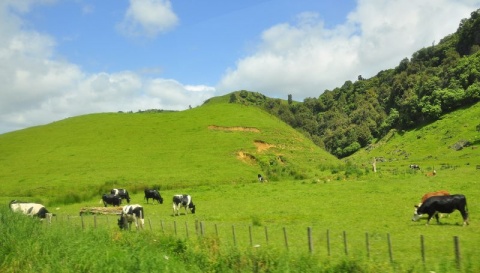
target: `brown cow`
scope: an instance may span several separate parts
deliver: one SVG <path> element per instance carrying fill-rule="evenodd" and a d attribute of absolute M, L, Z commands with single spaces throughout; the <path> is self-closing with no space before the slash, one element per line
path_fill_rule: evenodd
<path fill-rule="evenodd" d="M 440 191 L 431 192 L 427 193 L 422 196 L 421 203 L 422 203 L 427 199 L 430 197 L 435 196 L 446 196 L 450 195 L 448 191 L 444 190 L 438 190 Z"/>

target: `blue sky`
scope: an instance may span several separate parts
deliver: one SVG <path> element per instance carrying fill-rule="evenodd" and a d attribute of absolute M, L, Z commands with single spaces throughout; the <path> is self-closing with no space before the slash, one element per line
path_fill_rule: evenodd
<path fill-rule="evenodd" d="M 0 109 L 0 133 L 48 123 L 76 115 L 100 112 L 135 111 L 149 109 L 182 110 L 200 105 L 208 98 L 243 89 L 260 92 L 271 97 L 287 98 L 288 94 L 300 101 L 307 97 L 317 97 L 325 90 L 341 86 L 346 80 L 355 80 L 358 76 L 371 77 L 381 70 L 395 67 L 402 59 L 456 31 L 461 20 L 480 7 L 480 0 L 362 0 L 358 1 L 268 0 L 223 1 L 219 0 L 62 0 L 0 0 Z"/>

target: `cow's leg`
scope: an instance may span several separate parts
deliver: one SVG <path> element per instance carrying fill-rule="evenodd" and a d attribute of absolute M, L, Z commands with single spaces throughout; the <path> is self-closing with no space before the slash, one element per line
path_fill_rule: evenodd
<path fill-rule="evenodd" d="M 431 219 L 434 215 L 435 214 L 428 214 L 428 217 L 426 225 L 428 226 Z"/>
<path fill-rule="evenodd" d="M 436 211 L 434 215 L 435 217 L 438 225 L 439 223 L 440 225 L 439 218 L 439 213 L 437 212 Z"/>
<path fill-rule="evenodd" d="M 176 216 L 176 213 L 178 213 L 178 210 L 175 204 L 173 204 L 173 216 Z"/>
<path fill-rule="evenodd" d="M 463 227 L 464 226 L 469 224 L 468 219 L 468 212 L 465 210 L 460 210 L 460 212 L 464 221 L 463 223 Z"/>
<path fill-rule="evenodd" d="M 139 227 L 138 222 L 138 217 L 134 214 L 131 216 L 133 217 L 133 221 L 135 224 L 137 231 Z"/>

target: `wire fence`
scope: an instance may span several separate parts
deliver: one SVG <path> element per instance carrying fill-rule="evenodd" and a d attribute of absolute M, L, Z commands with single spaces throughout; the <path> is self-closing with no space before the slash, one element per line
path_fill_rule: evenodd
<path fill-rule="evenodd" d="M 332 259 L 345 257 L 364 258 L 371 260 L 383 262 L 408 264 L 421 262 L 426 268 L 431 263 L 453 264 L 458 270 L 462 269 L 465 261 L 464 256 L 470 262 L 479 255 L 475 250 L 462 253 L 460 236 L 454 236 L 450 238 L 437 238 L 431 234 L 427 236 L 421 235 L 416 238 L 395 238 L 389 233 L 383 234 L 366 232 L 362 234 L 358 232 L 334 231 L 328 229 L 320 230 L 309 227 L 302 228 L 294 227 L 274 227 L 240 224 L 215 223 L 189 219 L 185 220 L 145 218 L 143 228 L 139 222 L 129 225 L 130 232 L 142 232 L 147 230 L 169 236 L 174 236 L 188 240 L 198 238 L 215 238 L 223 247 L 246 248 L 272 248 L 294 252 L 303 252 Z M 80 216 L 57 216 L 53 218 L 50 224 L 65 222 L 83 229 L 87 229 L 103 227 L 118 227 L 117 222 L 119 218 L 117 215 L 84 215 Z M 419 254 L 414 256 L 404 254 L 413 252 Z"/>

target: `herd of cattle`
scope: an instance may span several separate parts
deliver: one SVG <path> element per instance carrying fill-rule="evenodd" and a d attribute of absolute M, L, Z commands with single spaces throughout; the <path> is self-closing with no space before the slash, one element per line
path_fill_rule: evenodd
<path fill-rule="evenodd" d="M 411 221 L 417 221 L 424 214 L 428 214 L 427 225 L 434 216 L 439 223 L 439 213 L 444 213 L 449 214 L 456 210 L 461 213 L 463 220 L 463 226 L 468 225 L 468 213 L 466 197 L 461 194 L 450 195 L 449 191 L 442 190 L 428 193 L 422 196 L 421 203 L 415 206 L 414 215 Z M 109 205 L 116 206 L 120 206 L 123 200 L 127 201 L 128 205 L 124 206 L 118 220 L 118 224 L 121 229 L 128 228 L 133 222 L 138 226 L 138 221 L 142 227 L 144 223 L 144 215 L 143 206 L 136 204 L 130 206 L 130 198 L 127 190 L 123 189 L 112 189 L 110 194 L 103 194 L 102 198 L 105 208 Z M 50 213 L 43 205 L 35 203 L 21 202 L 16 200 L 12 200 L 9 205 L 11 210 L 20 212 L 24 214 L 50 220 L 54 214 Z M 186 215 L 188 208 L 193 215 L 195 212 L 195 206 L 190 195 L 184 194 L 178 194 L 173 196 L 173 216 L 180 215 L 179 209 L 184 208 Z M 148 202 L 149 198 L 161 204 L 163 204 L 163 199 L 158 191 L 153 189 L 145 189 L 145 195 L 144 199 Z"/>
<path fill-rule="evenodd" d="M 142 206 L 138 204 L 134 204 L 130 205 L 130 197 L 128 191 L 125 189 L 112 189 L 110 193 L 102 195 L 102 200 L 105 207 L 109 205 L 116 206 L 120 206 L 123 199 L 129 204 L 122 208 L 122 211 L 118 220 L 118 226 L 122 229 L 126 229 L 133 223 L 138 227 L 139 224 L 142 228 L 144 224 L 144 211 Z M 26 215 L 38 217 L 42 219 L 47 219 L 50 223 L 52 216 L 56 215 L 51 213 L 41 204 L 12 200 L 9 205 L 10 209 L 15 212 L 20 212 Z M 173 216 L 180 215 L 180 209 L 184 207 L 186 215 L 188 209 L 193 215 L 195 212 L 195 206 L 190 195 L 186 194 L 178 194 L 173 196 Z M 152 189 L 145 189 L 144 194 L 145 192 L 144 200 L 146 200 L 148 205 L 149 198 L 161 204 L 163 204 L 163 199 L 158 190 Z"/>

